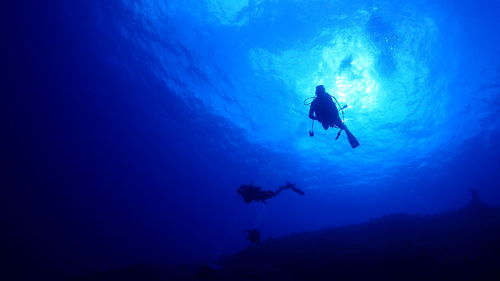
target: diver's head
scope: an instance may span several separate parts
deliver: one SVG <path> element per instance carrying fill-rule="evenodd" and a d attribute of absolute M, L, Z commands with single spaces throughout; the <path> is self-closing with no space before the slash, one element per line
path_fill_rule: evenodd
<path fill-rule="evenodd" d="M 315 92 L 318 96 L 326 93 L 325 90 L 324 86 L 323 85 L 319 85 L 317 86 L 316 87 L 316 92 Z"/>

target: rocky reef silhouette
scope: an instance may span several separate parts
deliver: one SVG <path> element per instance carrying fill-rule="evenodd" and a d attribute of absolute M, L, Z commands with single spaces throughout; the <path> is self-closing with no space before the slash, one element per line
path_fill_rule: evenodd
<path fill-rule="evenodd" d="M 500 208 L 486 205 L 481 202 L 477 193 L 473 191 L 470 203 L 461 209 L 435 215 L 417 215 L 399 214 L 389 215 L 360 224 L 333 228 L 313 232 L 299 233 L 275 239 L 269 239 L 218 261 L 217 266 L 205 265 L 177 266 L 133 266 L 109 272 L 98 273 L 75 279 L 79 281 L 116 280 L 243 280 L 285 280 L 385 280 L 500 280 Z"/>

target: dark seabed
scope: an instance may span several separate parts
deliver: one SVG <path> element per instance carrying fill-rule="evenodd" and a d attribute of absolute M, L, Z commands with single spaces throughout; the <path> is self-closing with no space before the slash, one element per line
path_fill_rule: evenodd
<path fill-rule="evenodd" d="M 2 39 L 1 50 L 2 189 L 2 280 L 489 280 L 500 280 L 500 150 L 497 146 L 500 135 L 500 0 L 427 0 L 157 0 L 19 1 L 0 3 Z M 353 150 L 344 131 L 336 141 L 337 129 L 324 130 L 316 121 L 313 138 L 310 134 L 309 105 L 319 84 L 337 99 L 343 121 L 361 145 Z M 252 187 L 258 186 L 271 193 L 260 193 Z M 242 185 L 250 188 L 249 194 L 238 188 Z"/>

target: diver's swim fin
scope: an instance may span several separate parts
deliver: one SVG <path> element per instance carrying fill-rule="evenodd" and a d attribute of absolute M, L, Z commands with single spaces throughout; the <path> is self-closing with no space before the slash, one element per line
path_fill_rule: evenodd
<path fill-rule="evenodd" d="M 304 191 L 303 191 L 299 189 L 294 186 L 290 188 L 292 189 L 292 190 L 297 193 L 301 195 L 304 195 L 305 194 Z"/>
<path fill-rule="evenodd" d="M 289 188 L 293 191 L 301 195 L 304 195 L 305 194 L 304 191 L 301 190 L 296 187 L 295 188 L 295 184 L 288 183 L 283 187 L 285 188 Z"/>
<path fill-rule="evenodd" d="M 358 141 L 350 131 L 346 128 L 344 128 L 344 132 L 345 131 L 349 142 L 353 149 L 359 146 L 360 145 Z"/>

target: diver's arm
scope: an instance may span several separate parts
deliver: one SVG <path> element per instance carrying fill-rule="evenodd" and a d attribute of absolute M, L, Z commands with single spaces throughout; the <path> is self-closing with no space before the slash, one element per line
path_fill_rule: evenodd
<path fill-rule="evenodd" d="M 318 118 L 314 115 L 315 109 L 314 103 L 312 103 L 310 107 L 309 114 L 309 118 L 313 120 L 318 120 Z"/>

